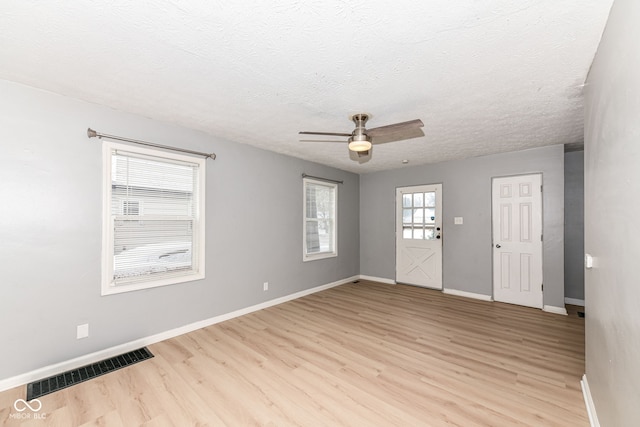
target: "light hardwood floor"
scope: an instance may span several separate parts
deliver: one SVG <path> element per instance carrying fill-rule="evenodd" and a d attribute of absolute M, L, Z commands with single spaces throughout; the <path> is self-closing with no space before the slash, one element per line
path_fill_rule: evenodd
<path fill-rule="evenodd" d="M 404 285 L 389 285 L 361 280 L 358 284 L 346 284 L 148 346 L 155 358 L 40 398 L 46 420 L 17 420 L 11 417 L 14 399 L 25 398 L 25 386 L 0 393 L 0 421 L 5 425 L 53 425 L 156 426 L 172 425 L 251 426 L 324 426 L 507 426 L 526 425 L 589 426 L 579 382 L 584 370 L 584 321 L 572 308 L 568 317 L 501 303 L 478 301 Z"/>

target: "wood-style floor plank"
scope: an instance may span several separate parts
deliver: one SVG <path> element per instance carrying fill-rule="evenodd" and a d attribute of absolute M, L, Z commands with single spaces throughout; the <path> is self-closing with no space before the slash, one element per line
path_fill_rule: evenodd
<path fill-rule="evenodd" d="M 579 383 L 584 370 L 584 319 L 578 317 L 574 306 L 567 317 L 509 304 L 472 300 L 418 287 L 383 284 L 362 280 L 358 283 L 343 285 L 224 322 L 149 346 L 154 358 L 41 398 L 45 419 L 15 419 L 14 400 L 25 397 L 25 386 L 0 393 L 0 424 L 5 425 L 123 426 L 139 425 L 150 426 L 252 426 L 588 426 L 588 420 Z"/>

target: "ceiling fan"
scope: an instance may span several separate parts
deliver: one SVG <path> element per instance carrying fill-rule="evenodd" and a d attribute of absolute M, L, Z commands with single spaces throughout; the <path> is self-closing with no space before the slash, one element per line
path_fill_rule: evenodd
<path fill-rule="evenodd" d="M 424 126 L 423 122 L 419 119 L 368 129 L 364 126 L 369 118 L 369 114 L 359 113 L 351 116 L 350 118 L 355 124 L 355 128 L 352 133 L 320 132 L 301 131 L 299 134 L 312 135 L 335 136 L 343 136 L 348 137 L 348 146 L 349 150 L 355 152 L 361 157 L 369 155 L 372 148 L 372 143 L 390 142 L 422 136 L 425 134 L 419 129 Z M 407 136 L 407 131 L 414 131 L 408 137 Z"/>

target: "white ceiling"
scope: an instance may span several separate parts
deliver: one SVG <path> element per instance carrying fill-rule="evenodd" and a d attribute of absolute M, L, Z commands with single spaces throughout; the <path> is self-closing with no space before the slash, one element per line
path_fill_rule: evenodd
<path fill-rule="evenodd" d="M 390 0 L 278 0 L 274 1 L 144 0 L 43 1 L 5 0 L 0 4 L 0 78 L 200 130 L 212 135 L 359 173 L 402 167 L 403 158 L 415 165 L 555 144 L 583 141 L 583 84 L 599 42 L 613 0 Z M 420 118 L 425 124 L 423 137 L 374 146 L 373 155 L 366 164 L 351 160 L 345 143 L 301 142 L 299 130 L 352 132 L 351 113 L 371 113 L 368 128 Z"/>

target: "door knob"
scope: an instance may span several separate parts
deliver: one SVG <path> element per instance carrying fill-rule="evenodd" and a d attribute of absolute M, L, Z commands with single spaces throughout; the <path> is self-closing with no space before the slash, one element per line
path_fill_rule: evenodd
<path fill-rule="evenodd" d="M 501 245 L 500 244 L 496 244 L 496 248 L 501 248 Z"/>

